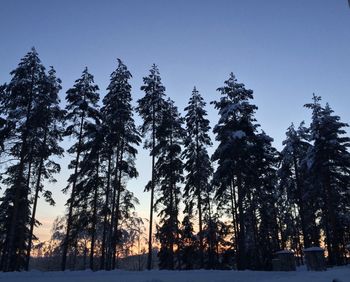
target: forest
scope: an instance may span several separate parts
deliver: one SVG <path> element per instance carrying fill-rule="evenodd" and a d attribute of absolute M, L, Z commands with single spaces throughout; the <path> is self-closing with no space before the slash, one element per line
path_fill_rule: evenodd
<path fill-rule="evenodd" d="M 11 80 L 0 85 L 0 271 L 28 271 L 33 260 L 37 259 L 38 241 L 34 231 L 40 224 L 37 218 L 39 199 L 54 205 L 55 201 L 49 188 L 61 171 L 61 167 L 57 160 L 68 154 L 72 159 L 66 165 L 71 173 L 66 183 L 61 183 L 62 192 L 68 196 L 65 213 L 54 222 L 51 243 L 41 255 L 45 259 L 55 258 L 57 270 L 88 268 L 95 271 L 117 269 L 143 235 L 147 237 L 144 254 L 145 268 L 176 270 L 205 269 L 272 270 L 272 260 L 277 251 L 286 249 L 294 251 L 298 264 L 303 264 L 303 249 L 316 246 L 324 248 L 328 265 L 342 265 L 348 262 L 350 243 L 350 143 L 347 124 L 316 94 L 310 95 L 310 102 L 302 106 L 310 113 L 311 123 L 292 124 L 286 130 L 282 151 L 273 147 L 273 138 L 266 134 L 257 121 L 253 93 L 231 73 L 217 89 L 217 99 L 206 102 L 194 86 L 183 115 L 171 98 L 167 96 L 158 67 L 154 64 L 143 78 L 142 90 L 145 95 L 133 105 L 131 81 L 132 74 L 119 58 L 106 90 L 99 88 L 87 67 L 66 92 L 62 93 L 62 83 L 53 67 L 46 68 L 33 47 L 20 61 L 17 68 L 10 72 Z M 129 190 L 128 181 L 139 175 L 135 162 L 140 146 L 148 150 L 151 170 L 144 192 L 150 195 L 148 222 L 137 216 L 138 198 Z M 216 108 L 219 118 L 217 124 L 211 124 L 207 115 L 207 102 Z M 62 143 L 66 137 L 73 141 L 70 148 L 63 148 Z M 143 124 L 135 124 L 136 115 L 141 118 Z M 208 149 L 214 147 L 214 153 L 210 155 Z M 215 141 L 210 138 L 211 131 L 215 136 Z M 64 107 L 60 98 L 65 98 Z"/>

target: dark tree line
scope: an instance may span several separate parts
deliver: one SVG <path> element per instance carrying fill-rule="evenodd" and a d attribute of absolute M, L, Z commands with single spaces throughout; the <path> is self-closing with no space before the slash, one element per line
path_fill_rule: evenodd
<path fill-rule="evenodd" d="M 153 268 L 156 254 L 159 269 L 187 269 L 206 268 L 271 270 L 275 251 L 292 248 L 302 263 L 302 249 L 314 246 L 326 247 L 328 264 L 339 265 L 345 263 L 346 246 L 350 240 L 350 140 L 346 133 L 347 124 L 342 122 L 328 104 L 322 105 L 320 97 L 314 95 L 311 103 L 304 106 L 311 111 L 311 123 L 308 127 L 303 121 L 297 128 L 292 124 L 287 130 L 281 153 L 273 145 L 273 139 L 262 130 L 255 117 L 257 107 L 253 103 L 253 90 L 247 89 L 232 73 L 218 90 L 220 97 L 212 102 L 220 117 L 213 129 L 216 147 L 212 156 L 207 152 L 213 145 L 210 136 L 210 123 L 207 117 L 206 103 L 198 90 L 194 87 L 183 117 L 173 101 L 168 97 L 157 66 L 153 65 L 148 75 L 143 78 L 144 97 L 138 100 L 136 109 L 132 104 L 131 74 L 121 60 L 117 60 L 117 68 L 112 72 L 105 96 L 102 100 L 92 74 L 85 67 L 81 76 L 66 92 L 64 110 L 60 104 L 61 81 L 51 66 L 47 71 L 33 48 L 11 73 L 11 80 L 0 87 L 0 150 L 2 195 L 0 199 L 0 270 L 5 271 L 28 270 L 33 246 L 36 239 L 33 229 L 41 223 L 36 219 L 37 205 L 41 197 L 51 204 L 55 204 L 51 191 L 47 189 L 48 183 L 54 181 L 61 168 L 56 159 L 65 154 L 61 144 L 65 137 L 72 145 L 66 152 L 71 156 L 69 183 L 62 191 L 68 195 L 65 217 L 55 221 L 53 239 L 56 243 L 52 252 L 61 257 L 61 269 L 74 269 L 78 257 L 84 257 L 84 265 L 93 270 L 118 268 L 120 257 L 125 257 L 135 240 L 140 240 L 140 226 L 144 223 L 135 213 L 138 200 L 128 187 L 128 180 L 138 176 L 135 160 L 142 140 L 151 157 L 151 176 L 144 190 L 151 195 L 148 241 L 147 269 Z M 135 124 L 134 117 L 136 111 L 144 121 L 140 127 Z"/>

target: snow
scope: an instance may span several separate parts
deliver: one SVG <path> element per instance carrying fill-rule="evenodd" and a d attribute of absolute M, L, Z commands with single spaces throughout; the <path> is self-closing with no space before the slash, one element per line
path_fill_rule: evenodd
<path fill-rule="evenodd" d="M 293 254 L 295 253 L 289 250 L 280 250 L 282 251 L 278 251 L 274 254 Z"/>
<path fill-rule="evenodd" d="M 221 115 L 220 121 L 224 122 L 235 112 L 241 108 L 241 105 L 236 103 L 230 103 L 224 107 L 219 111 L 219 115 Z M 222 102 L 226 99 L 222 99 L 222 101 L 220 102 Z"/>
<path fill-rule="evenodd" d="M 331 282 L 335 279 L 341 282 L 345 282 L 349 281 L 350 267 L 335 268 L 320 272 L 310 272 L 302 270 L 287 272 L 270 272 L 248 271 L 231 271 L 205 270 L 183 271 L 156 271 L 158 270 L 137 272 L 135 271 L 100 271 L 96 272 L 86 271 L 46 272 L 33 271 L 29 272 L 0 273 L 0 281 L 13 282 L 19 282 L 23 281 L 30 282 L 57 282 L 61 281 L 66 282 L 141 282 L 230 282 L 252 282 L 256 281 L 271 282 Z"/>
<path fill-rule="evenodd" d="M 302 251 L 307 252 L 311 252 L 318 251 L 318 252 L 322 251 L 322 252 L 325 250 L 319 247 L 310 247 L 305 249 Z"/>
<path fill-rule="evenodd" d="M 245 137 L 246 136 L 245 132 L 241 130 L 236 130 L 238 131 L 233 131 L 231 136 L 232 136 L 233 139 L 241 139 Z"/>

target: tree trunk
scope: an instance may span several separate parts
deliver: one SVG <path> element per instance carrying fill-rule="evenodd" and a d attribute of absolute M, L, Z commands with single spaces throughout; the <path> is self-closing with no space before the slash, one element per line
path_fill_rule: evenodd
<path fill-rule="evenodd" d="M 208 192 L 207 196 L 208 210 L 208 219 L 209 223 L 208 230 L 208 254 L 208 267 L 209 269 L 213 269 L 214 265 L 213 260 L 214 260 L 213 253 L 213 240 L 212 221 L 211 204 L 210 199 L 210 195 Z"/>
<path fill-rule="evenodd" d="M 244 195 L 243 191 L 241 175 L 239 174 L 238 173 L 237 178 L 238 197 L 239 223 L 239 228 L 237 260 L 237 266 L 238 270 L 245 270 L 246 268 L 246 261 L 245 240 L 245 221 L 243 203 L 243 195 Z"/>
<path fill-rule="evenodd" d="M 92 270 L 94 270 L 94 256 L 95 238 L 96 234 L 97 216 L 97 204 L 98 194 L 99 170 L 99 154 L 97 154 L 96 174 L 96 185 L 94 193 L 93 204 L 93 210 L 92 229 L 91 242 L 90 257 L 90 261 L 89 262 L 91 271 Z"/>
<path fill-rule="evenodd" d="M 307 224 L 305 220 L 305 213 L 304 204 L 303 193 L 303 189 L 299 175 L 299 168 L 298 168 L 296 156 L 293 153 L 293 160 L 295 175 L 296 186 L 297 190 L 298 200 L 299 210 L 299 214 L 301 222 L 301 229 L 303 237 L 304 244 L 304 248 L 308 248 L 311 244 L 309 235 L 306 228 Z"/>
<path fill-rule="evenodd" d="M 152 116 L 153 114 L 152 129 L 152 169 L 151 190 L 151 195 L 150 212 L 149 229 L 148 248 L 147 269 L 150 270 L 152 269 L 152 237 L 153 217 L 153 213 L 154 197 L 155 177 L 155 157 L 154 153 L 156 137 L 155 126 L 155 109 L 153 104 L 153 111 Z"/>
<path fill-rule="evenodd" d="M 237 250 L 237 241 L 238 235 L 237 218 L 237 214 L 236 201 L 236 197 L 234 189 L 234 182 L 233 179 L 230 188 L 231 208 L 232 217 L 232 221 L 234 233 L 234 242 L 235 250 Z"/>
<path fill-rule="evenodd" d="M 116 200 L 118 188 L 118 170 L 120 165 L 119 161 L 120 147 L 118 144 L 117 149 L 116 156 L 115 173 L 113 190 L 112 199 L 111 219 L 109 231 L 108 242 L 108 246 L 107 259 L 106 266 L 107 270 L 111 270 L 112 268 L 112 263 L 114 251 L 113 250 L 114 240 L 115 220 Z"/>
<path fill-rule="evenodd" d="M 116 247 L 118 239 L 119 218 L 120 216 L 120 200 L 122 189 L 121 180 L 122 182 L 122 166 L 124 146 L 123 141 L 122 142 L 120 152 L 119 167 L 117 171 L 118 171 L 118 176 L 117 174 L 118 180 L 118 184 L 117 188 L 118 190 L 117 194 L 117 198 L 115 214 L 115 224 L 112 245 L 112 269 L 115 269 L 116 263 Z"/>
<path fill-rule="evenodd" d="M 35 220 L 37 204 L 40 190 L 41 179 L 43 166 L 44 160 L 43 156 L 41 156 L 39 164 L 37 179 L 35 190 L 34 202 L 33 204 L 32 215 L 30 225 L 30 229 L 28 245 L 27 250 L 26 270 L 27 272 L 29 268 L 29 266 L 30 256 L 32 244 L 33 233 L 35 225 Z M 47 132 L 45 128 L 44 140 L 43 141 L 43 146 L 46 146 Z"/>
<path fill-rule="evenodd" d="M 32 109 L 33 98 L 34 82 L 34 75 L 35 69 L 32 70 L 31 86 L 30 95 L 27 106 L 26 113 L 26 126 L 21 139 L 22 141 L 20 152 L 20 158 L 18 170 L 16 177 L 15 184 L 14 182 L 15 195 L 13 203 L 13 209 L 10 228 L 6 237 L 7 238 L 5 247 L 3 255 L 5 264 L 4 267 L 4 271 L 18 270 L 19 266 L 16 258 L 18 255 L 14 249 L 14 243 L 17 224 L 18 219 L 17 219 L 19 207 L 20 197 L 20 190 L 23 189 L 21 182 L 22 182 L 24 177 L 25 159 L 26 153 L 27 155 L 28 146 L 29 124 L 28 126 L 30 116 Z"/>
<path fill-rule="evenodd" d="M 70 199 L 69 207 L 69 211 L 67 220 L 67 224 L 65 237 L 63 245 L 63 249 L 61 266 L 61 270 L 64 271 L 66 268 L 66 264 L 68 248 L 70 238 L 70 233 L 72 222 L 73 209 L 75 194 L 76 185 L 78 176 L 79 158 L 80 158 L 82 141 L 83 126 L 84 122 L 85 112 L 83 112 L 81 116 L 80 126 L 77 151 L 75 163 L 74 174 Z"/>
<path fill-rule="evenodd" d="M 202 202 L 200 195 L 198 195 L 198 207 L 199 225 L 199 233 L 200 253 L 200 268 L 203 269 L 204 267 L 204 251 L 203 234 L 203 228 L 202 211 L 202 205 L 201 200 Z"/>
<path fill-rule="evenodd" d="M 326 218 L 326 230 L 327 228 L 326 236 L 328 256 L 328 263 L 331 265 L 341 265 L 341 258 L 339 246 L 340 240 L 339 240 L 337 223 L 335 211 L 335 207 L 334 200 L 331 188 L 331 182 L 329 172 L 329 168 L 326 174 L 325 172 L 323 184 L 324 188 L 324 199 Z"/>
<path fill-rule="evenodd" d="M 203 228 L 202 207 L 202 201 L 201 194 L 202 190 L 201 183 L 201 179 L 199 179 L 197 174 L 196 179 L 197 185 L 196 185 L 198 205 L 199 226 L 199 243 L 200 267 L 201 269 L 204 268 L 204 253 L 203 234 Z M 197 172 L 198 174 L 198 169 L 200 165 L 199 162 L 199 146 L 198 133 L 198 129 L 199 125 L 198 124 L 198 120 L 196 120 L 196 166 Z"/>
<path fill-rule="evenodd" d="M 105 269 L 105 262 L 106 240 L 107 230 L 108 218 L 108 214 L 107 212 L 109 204 L 110 185 L 111 171 L 111 155 L 109 155 L 108 160 L 107 180 L 107 184 L 105 196 L 105 210 L 103 228 L 102 243 L 101 250 L 102 248 L 101 253 L 100 270 Z"/>

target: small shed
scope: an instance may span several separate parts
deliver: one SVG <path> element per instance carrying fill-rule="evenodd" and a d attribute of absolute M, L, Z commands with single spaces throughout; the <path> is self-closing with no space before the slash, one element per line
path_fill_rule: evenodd
<path fill-rule="evenodd" d="M 294 271 L 296 270 L 296 266 L 295 261 L 294 252 L 293 252 L 289 250 L 282 250 L 275 253 L 276 257 L 272 262 L 273 264 L 273 270 L 276 271 Z"/>
<path fill-rule="evenodd" d="M 326 264 L 324 254 L 324 249 L 323 249 L 319 247 L 311 247 L 303 250 L 306 264 L 307 268 L 307 270 L 312 271 L 325 271 L 326 269 Z"/>

